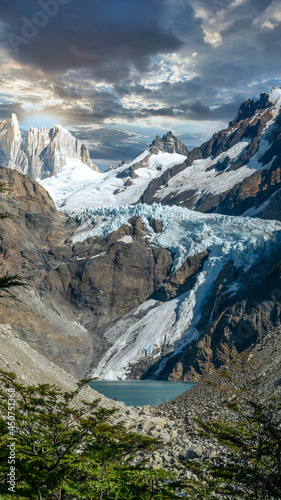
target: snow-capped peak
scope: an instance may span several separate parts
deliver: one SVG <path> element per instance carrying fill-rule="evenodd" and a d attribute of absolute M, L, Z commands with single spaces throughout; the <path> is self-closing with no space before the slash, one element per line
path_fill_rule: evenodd
<path fill-rule="evenodd" d="M 279 113 L 281 108 L 281 88 L 273 88 L 269 94 L 269 97 L 270 101 L 274 104 L 275 110 L 274 116 L 276 117 Z"/>
<path fill-rule="evenodd" d="M 276 88 L 274 86 L 269 94 L 269 97 L 271 101 L 275 104 L 277 104 L 281 99 L 281 88 Z"/>
<path fill-rule="evenodd" d="M 70 135 L 72 134 L 66 129 L 60 125 L 59 124 L 55 124 L 53 128 L 56 129 L 57 129 L 65 134 Z"/>

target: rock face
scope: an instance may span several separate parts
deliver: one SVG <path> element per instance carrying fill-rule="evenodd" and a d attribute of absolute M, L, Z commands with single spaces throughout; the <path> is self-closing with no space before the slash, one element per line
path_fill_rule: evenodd
<path fill-rule="evenodd" d="M 18 333 L 19 337 L 53 362 L 80 378 L 85 376 L 93 362 L 99 358 L 106 351 L 108 342 L 103 336 L 103 329 L 132 308 L 144 302 L 169 275 L 172 263 L 171 253 L 167 250 L 152 247 L 148 244 L 143 226 L 138 219 L 132 220 L 130 226 L 123 227 L 106 238 L 95 238 L 73 245 L 70 238 L 76 228 L 76 222 L 57 212 L 52 200 L 46 191 L 38 184 L 27 177 L 13 170 L 0 167 L 0 182 L 8 187 L 0 196 L 1 211 L 10 213 L 13 218 L 0 221 L 0 243 L 1 275 L 11 275 L 18 274 L 26 278 L 27 288 L 15 287 L 11 294 L 3 290 L 0 305 L 1 321 L 10 325 Z M 129 244 L 121 240 L 125 236 L 133 241 Z"/>
<path fill-rule="evenodd" d="M 83 144 L 66 130 L 56 124 L 50 131 L 44 127 L 39 130 L 31 127 L 28 132 L 24 143 L 19 128 L 17 117 L 14 113 L 9 120 L 3 121 L 0 125 L 0 161 L 1 165 L 14 169 L 29 176 L 31 179 L 43 179 L 54 175 L 65 165 L 67 158 L 74 160 L 79 160 L 95 170 L 98 170 L 96 166 L 92 164 L 87 147 Z"/>
<path fill-rule="evenodd" d="M 260 99 L 256 102 L 250 99 L 240 106 L 237 117 L 229 123 L 229 127 L 217 133 L 207 142 L 188 153 L 186 161 L 182 164 L 173 166 L 156 179 L 152 180 L 139 200 L 144 203 L 150 203 L 157 202 L 170 205 L 176 204 L 202 212 L 213 212 L 231 215 L 245 215 L 275 218 L 279 220 L 280 215 L 275 198 L 281 186 L 280 181 L 281 150 L 280 141 L 280 123 L 281 89 L 273 89 L 270 94 L 261 94 Z"/>
<path fill-rule="evenodd" d="M 23 174 L 28 174 L 29 167 L 28 160 L 25 154 L 23 147 L 23 143 L 16 115 L 12 114 L 10 119 L 3 121 L 0 125 L 0 164 L 11 168 L 19 169 Z"/>
<path fill-rule="evenodd" d="M 156 154 L 160 152 L 175 153 L 183 155 L 187 155 L 188 150 L 184 144 L 170 131 L 163 135 L 162 139 L 157 135 L 150 147 L 151 154 Z"/>
<path fill-rule="evenodd" d="M 187 156 L 188 150 L 186 147 L 177 137 L 173 135 L 171 131 L 169 131 L 161 138 L 157 135 L 156 137 L 150 145 L 144 158 L 139 161 L 135 161 L 132 165 L 124 169 L 115 176 L 118 178 L 127 178 L 127 177 L 132 179 L 136 178 L 136 171 L 141 168 L 147 168 L 149 165 L 149 161 L 153 155 L 157 155 L 160 153 L 178 154 L 183 156 Z"/>

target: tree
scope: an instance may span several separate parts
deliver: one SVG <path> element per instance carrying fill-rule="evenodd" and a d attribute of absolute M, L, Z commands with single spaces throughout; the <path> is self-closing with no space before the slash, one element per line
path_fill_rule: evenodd
<path fill-rule="evenodd" d="M 8 495 L 7 482 L 9 450 L 8 446 L 10 430 L 7 419 L 8 411 L 7 387 L 15 391 L 17 401 L 14 409 L 16 445 L 16 487 L 14 497 L 43 500 L 47 499 L 58 500 L 69 498 L 91 500 L 123 499 L 130 500 L 168 499 L 177 498 L 170 473 L 146 468 L 143 462 L 133 467 L 132 460 L 140 451 L 144 454 L 155 447 L 155 440 L 126 430 L 123 423 L 114 424 L 111 420 L 116 411 L 99 407 L 99 400 L 88 402 L 76 399 L 87 381 L 82 381 L 73 392 L 65 392 L 48 384 L 27 387 L 17 382 L 15 374 L 0 371 L 0 410 L 1 414 L 0 423 L 1 438 L 0 443 L 0 493 Z"/>
<path fill-rule="evenodd" d="M 281 484 L 281 396 L 261 391 L 259 378 L 249 381 L 245 369 L 244 374 L 246 382 L 242 385 L 237 384 L 234 378 L 225 370 L 220 371 L 221 380 L 219 384 L 212 384 L 224 398 L 221 409 L 221 419 L 201 418 L 195 419 L 200 435 L 208 439 L 215 439 L 221 447 L 220 455 L 216 459 L 208 460 L 202 463 L 188 462 L 184 465 L 193 473 L 193 480 L 187 485 L 186 490 L 191 498 L 204 499 L 217 499 L 280 500 Z"/>

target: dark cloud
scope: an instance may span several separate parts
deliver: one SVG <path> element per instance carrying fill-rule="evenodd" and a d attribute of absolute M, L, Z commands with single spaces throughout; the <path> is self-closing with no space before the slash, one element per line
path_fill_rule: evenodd
<path fill-rule="evenodd" d="M 111 128 L 102 128 L 95 130 L 88 129 L 87 127 L 80 127 L 79 129 L 71 130 L 72 133 L 82 141 L 86 141 L 89 147 L 91 158 L 95 161 L 102 159 L 111 162 L 121 162 L 122 160 L 127 161 L 131 160 L 148 146 L 148 142 L 143 142 L 135 133 L 129 133 Z"/>
<path fill-rule="evenodd" d="M 14 57 L 21 61 L 39 67 L 45 71 L 60 72 L 64 70 L 83 68 L 88 68 L 95 78 L 101 78 L 110 81 L 116 81 L 127 76 L 132 66 L 142 71 L 147 68 L 150 56 L 161 53 L 169 53 L 177 50 L 182 46 L 182 42 L 170 31 L 166 31 L 159 25 L 159 13 L 162 7 L 161 0 L 105 0 L 84 0 L 80 2 L 71 0 L 65 5 L 61 5 L 56 16 L 51 17 L 46 15 L 46 25 L 40 28 L 36 28 L 39 18 L 38 13 L 43 11 L 34 0 L 16 1 L 0 0 L 2 19 L 5 26 L 6 39 Z M 25 42 L 18 44 L 17 36 L 25 37 L 29 35 Z M 49 0 L 41 0 L 41 5 L 47 5 Z M 32 25 L 35 26 L 34 32 L 32 37 Z M 13 48 L 19 49 L 13 53 Z"/>
<path fill-rule="evenodd" d="M 198 132 L 198 123 L 207 124 L 206 129 L 229 122 L 237 113 L 237 108 L 244 99 L 258 97 L 260 92 L 269 92 L 271 85 L 280 86 L 281 23 L 275 22 L 271 29 L 263 24 L 271 15 L 267 9 L 281 9 L 281 0 L 245 0 L 240 3 L 233 0 L 98 0 L 64 0 L 56 16 L 49 15 L 45 26 L 19 46 L 17 52 L 13 51 L 7 35 L 22 36 L 27 21 L 34 23 L 43 5 L 57 4 L 63 0 L 0 0 L 1 15 L 0 34 L 0 48 L 8 48 L 10 57 L 17 63 L 7 69 L 5 58 L 0 60 L 2 71 L 0 80 L 7 89 L 0 101 L 0 120 L 15 112 L 23 122 L 29 113 L 39 116 L 41 108 L 46 115 L 56 117 L 57 122 L 76 130 L 80 138 L 88 141 L 94 158 L 129 160 L 147 146 L 144 136 L 153 139 L 163 124 L 174 131 L 178 126 L 186 144 L 199 144 L 205 133 Z M 24 84 L 21 92 L 15 90 L 21 80 L 29 83 L 29 94 Z M 139 135 L 135 137 L 125 131 L 139 125 Z M 193 135 L 184 131 L 184 123 L 190 131 L 195 122 L 197 132 Z M 45 104 L 40 108 L 40 94 Z M 100 125 L 100 131 L 93 130 L 94 126 Z"/>
<path fill-rule="evenodd" d="M 19 119 L 20 120 L 24 120 L 25 113 L 22 109 L 22 108 L 19 104 L 15 103 L 16 104 L 0 104 L 0 122 L 10 117 L 12 113 L 15 113 Z M 0 96 L 0 101 L 1 99 L 1 94 Z"/>

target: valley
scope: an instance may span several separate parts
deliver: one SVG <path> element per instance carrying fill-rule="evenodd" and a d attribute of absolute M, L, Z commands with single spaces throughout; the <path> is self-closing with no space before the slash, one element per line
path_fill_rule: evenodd
<path fill-rule="evenodd" d="M 281 90 L 275 89 L 255 102 L 249 100 L 239 108 L 238 116 L 229 124 L 229 128 L 218 133 L 208 142 L 190 152 L 171 132 L 154 140 L 150 146 L 133 161 L 103 173 L 97 171 L 87 152 L 84 160 L 76 156 L 82 147 L 69 132 L 56 125 L 51 132 L 30 130 L 24 146 L 20 138 L 16 116 L 1 124 L 1 146 L 7 165 L 1 168 L 1 182 L 5 189 L 1 195 L 1 210 L 12 214 L 13 219 L 1 221 L 1 242 L 2 274 L 19 274 L 26 279 L 26 288 L 17 287 L 10 296 L 5 291 L 1 306 L 2 323 L 11 325 L 34 349 L 76 377 L 94 376 L 107 380 L 148 378 L 178 381 L 197 381 L 261 340 L 280 323 L 280 226 L 278 209 L 280 156 L 279 130 Z M 25 176 L 26 168 L 17 158 L 26 151 L 26 143 L 34 151 L 33 164 L 40 157 L 39 183 Z M 48 156 L 48 175 L 42 166 Z M 37 143 L 42 134 L 50 138 Z M 271 213 L 270 220 L 265 220 L 266 213 Z M 50 157 L 50 148 L 56 152 Z"/>

